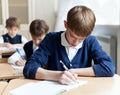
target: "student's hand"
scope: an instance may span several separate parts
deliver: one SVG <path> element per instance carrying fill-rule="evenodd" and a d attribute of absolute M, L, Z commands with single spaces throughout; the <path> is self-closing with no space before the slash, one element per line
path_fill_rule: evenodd
<path fill-rule="evenodd" d="M 26 62 L 26 60 L 18 59 L 20 60 L 17 60 L 15 64 L 19 66 L 24 66 Z"/>
<path fill-rule="evenodd" d="M 62 84 L 71 84 L 77 81 L 77 74 L 75 74 L 70 71 L 63 71 L 60 75 L 58 79 L 58 82 Z"/>
<path fill-rule="evenodd" d="M 9 48 L 15 46 L 9 43 L 4 43 L 4 46 Z"/>

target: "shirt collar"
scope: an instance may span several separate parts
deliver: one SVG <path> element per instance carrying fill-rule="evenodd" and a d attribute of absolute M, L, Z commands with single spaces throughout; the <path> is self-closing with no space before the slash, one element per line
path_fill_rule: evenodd
<path fill-rule="evenodd" d="M 75 48 L 76 49 L 80 49 L 82 47 L 83 41 L 76 46 L 73 47 L 74 46 L 70 46 L 70 45 L 67 41 L 65 37 L 65 33 L 64 31 L 61 35 L 61 44 L 66 47 L 71 47 Z"/>
<path fill-rule="evenodd" d="M 38 45 L 37 47 L 34 43 L 33 46 L 33 52 L 34 52 L 38 49 Z"/>

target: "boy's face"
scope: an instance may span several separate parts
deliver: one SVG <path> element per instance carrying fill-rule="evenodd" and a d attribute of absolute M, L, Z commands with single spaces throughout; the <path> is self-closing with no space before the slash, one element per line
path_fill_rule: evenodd
<path fill-rule="evenodd" d="M 66 29 L 66 34 L 65 35 L 66 39 L 71 46 L 76 46 L 83 41 L 86 37 L 79 36 L 75 34 L 75 32 L 68 28 L 67 25 L 67 21 L 64 21 L 64 25 Z"/>
<path fill-rule="evenodd" d="M 33 36 L 32 34 L 33 45 L 34 43 L 37 47 L 39 45 L 44 38 L 45 36 L 45 34 L 43 34 L 39 36 Z"/>
<path fill-rule="evenodd" d="M 82 37 L 77 35 L 72 31 L 68 28 L 65 35 L 66 37 L 66 39 L 71 46 L 76 46 L 83 41 L 86 37 Z"/>
<path fill-rule="evenodd" d="M 11 27 L 13 28 L 7 28 L 9 36 L 13 37 L 16 36 L 17 32 L 18 32 L 19 28 L 15 26 Z"/>

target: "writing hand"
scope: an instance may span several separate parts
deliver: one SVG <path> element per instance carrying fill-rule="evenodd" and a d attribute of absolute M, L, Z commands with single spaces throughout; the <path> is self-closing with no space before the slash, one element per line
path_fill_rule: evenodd
<path fill-rule="evenodd" d="M 24 66 L 26 62 L 26 60 L 18 59 L 20 60 L 17 60 L 15 64 L 19 66 Z"/>
<path fill-rule="evenodd" d="M 59 75 L 58 82 L 60 82 L 62 84 L 68 84 L 66 85 L 71 84 L 77 82 L 77 74 L 74 74 L 69 71 L 63 71 L 62 73 L 61 71 L 60 77 Z"/>

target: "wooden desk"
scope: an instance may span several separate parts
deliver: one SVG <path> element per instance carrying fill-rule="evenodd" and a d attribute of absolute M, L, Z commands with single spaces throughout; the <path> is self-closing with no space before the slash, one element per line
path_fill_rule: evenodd
<path fill-rule="evenodd" d="M 7 86 L 8 83 L 6 82 L 0 81 L 0 95 L 1 95 L 4 90 Z"/>
<path fill-rule="evenodd" d="M 8 58 L 0 58 L 0 63 L 7 63 Z"/>
<path fill-rule="evenodd" d="M 8 92 L 16 88 L 17 87 L 22 86 L 24 84 L 32 82 L 38 82 L 38 80 L 34 80 L 26 79 L 14 79 L 10 81 L 8 85 L 4 91 L 2 95 L 12 95 Z"/>
<path fill-rule="evenodd" d="M 24 75 L 20 75 L 22 74 L 22 70 L 18 70 L 14 69 L 13 68 L 10 64 L 6 63 L 0 63 L 0 80 L 5 79 L 10 79 L 22 77 Z"/>
<path fill-rule="evenodd" d="M 14 52 L 15 54 L 16 49 L 14 48 L 1 47 L 0 48 L 0 57 L 3 58 L 7 58 L 13 54 Z"/>
<path fill-rule="evenodd" d="M 120 95 L 120 76 L 116 75 L 113 77 L 109 77 L 111 78 L 106 77 L 102 78 L 104 77 L 99 78 L 91 77 L 79 77 L 80 80 L 87 80 L 88 82 L 87 84 L 71 90 L 60 95 Z M 22 86 L 24 84 L 31 82 L 36 82 L 37 80 L 19 79 L 14 79 L 10 81 L 6 89 L 5 89 L 3 94 L 1 95 L 12 95 L 8 92 L 16 88 L 17 87 Z"/>

